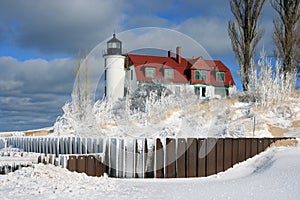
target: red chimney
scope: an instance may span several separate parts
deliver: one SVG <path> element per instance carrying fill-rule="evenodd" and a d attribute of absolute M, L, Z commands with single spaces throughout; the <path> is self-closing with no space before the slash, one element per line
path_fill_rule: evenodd
<path fill-rule="evenodd" d="M 168 53 L 168 57 L 171 58 L 172 58 L 173 54 L 172 50 L 169 50 Z"/>
<path fill-rule="evenodd" d="M 181 47 L 177 47 L 176 50 L 176 55 L 177 53 L 176 58 L 178 63 L 181 63 Z"/>

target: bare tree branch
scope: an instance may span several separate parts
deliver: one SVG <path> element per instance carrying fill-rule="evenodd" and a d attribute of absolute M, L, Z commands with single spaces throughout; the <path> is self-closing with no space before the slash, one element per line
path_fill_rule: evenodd
<path fill-rule="evenodd" d="M 274 28 L 273 39 L 276 46 L 275 53 L 282 58 L 283 66 L 282 70 L 284 73 L 291 72 L 297 69 L 297 67 L 299 71 L 300 47 L 300 30 L 299 23 L 300 15 L 299 6 L 300 0 L 271 0 L 271 4 L 277 14 L 273 19 Z"/>
<path fill-rule="evenodd" d="M 259 18 L 261 14 L 266 1 L 267 0 L 229 0 L 230 4 L 231 11 L 234 17 L 234 20 L 230 20 L 228 24 L 228 33 L 231 40 L 232 47 L 237 59 L 241 69 L 241 76 L 243 84 L 243 88 L 245 91 L 248 90 L 249 76 L 249 70 L 251 62 L 256 50 L 257 45 L 263 35 L 264 31 L 263 29 L 259 29 L 258 26 Z"/>

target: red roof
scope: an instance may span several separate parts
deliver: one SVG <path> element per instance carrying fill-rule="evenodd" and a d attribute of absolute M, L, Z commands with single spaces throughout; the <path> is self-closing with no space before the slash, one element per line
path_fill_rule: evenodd
<path fill-rule="evenodd" d="M 164 68 L 174 68 L 174 79 L 168 81 L 172 82 L 187 83 L 189 82 L 193 84 L 204 82 L 193 80 L 192 71 L 198 69 L 205 70 L 209 72 L 209 79 L 205 81 L 206 82 L 202 84 L 225 85 L 233 85 L 235 84 L 230 71 L 220 60 L 205 60 L 201 57 L 195 58 L 182 58 L 180 63 L 177 62 L 176 58 L 172 57 L 154 56 L 142 55 L 132 54 L 128 54 L 129 60 L 129 65 L 134 65 L 136 73 L 137 79 L 139 81 L 151 81 L 154 79 L 145 77 L 145 67 L 156 67 L 155 80 L 164 80 Z M 213 75 L 215 71 L 225 72 L 225 82 L 220 82 L 216 81 L 215 75 Z"/>

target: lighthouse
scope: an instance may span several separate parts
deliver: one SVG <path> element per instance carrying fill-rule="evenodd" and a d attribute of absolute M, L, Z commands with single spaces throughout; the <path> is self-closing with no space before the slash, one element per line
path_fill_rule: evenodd
<path fill-rule="evenodd" d="M 117 39 L 115 34 L 113 34 L 113 38 L 108 41 L 107 44 L 107 48 L 106 52 L 103 56 L 105 61 L 105 95 L 107 99 L 108 100 L 112 102 L 116 101 L 120 98 L 124 98 L 124 90 L 125 74 L 126 72 L 124 67 L 125 57 L 122 53 L 122 43 L 121 41 Z"/>

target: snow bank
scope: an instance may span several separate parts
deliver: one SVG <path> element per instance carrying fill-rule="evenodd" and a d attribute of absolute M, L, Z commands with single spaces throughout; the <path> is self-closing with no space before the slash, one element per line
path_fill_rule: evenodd
<path fill-rule="evenodd" d="M 83 174 L 68 171 L 64 169 L 50 165 L 37 164 L 33 168 L 24 168 L 13 173 L 6 175 L 0 176 L 0 194 L 3 199 L 57 199 L 78 199 L 82 198 L 95 199 L 225 199 L 299 199 L 300 195 L 300 175 L 299 171 L 300 163 L 300 146 L 295 147 L 274 147 L 240 164 L 238 164 L 229 170 L 209 177 L 188 179 L 115 179 L 104 177 L 89 177 Z"/>

